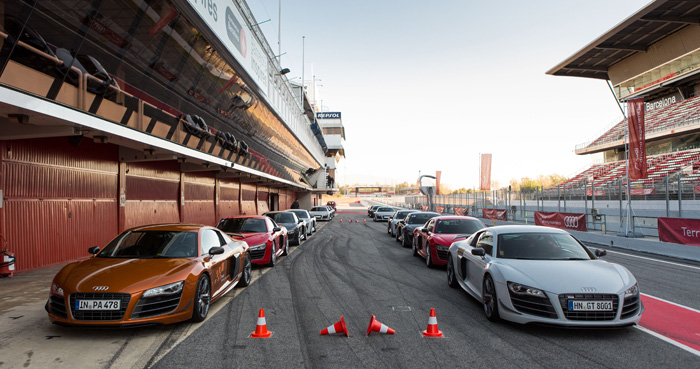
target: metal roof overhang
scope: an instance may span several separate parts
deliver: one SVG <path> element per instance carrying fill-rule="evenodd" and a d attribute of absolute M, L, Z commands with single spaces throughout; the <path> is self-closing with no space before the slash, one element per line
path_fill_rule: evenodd
<path fill-rule="evenodd" d="M 128 142 L 129 147 L 136 147 L 143 146 L 161 149 L 183 159 L 192 159 L 209 165 L 213 164 L 220 166 L 223 171 L 233 170 L 268 181 L 308 191 L 313 191 L 311 187 L 302 186 L 294 182 L 267 174 L 206 153 L 183 146 L 177 143 L 154 136 L 106 120 L 63 105 L 44 100 L 10 88 L 0 86 L 0 104 L 7 104 L 28 113 L 46 116 L 61 121 L 65 121 L 75 126 L 80 126 L 121 138 Z"/>
<path fill-rule="evenodd" d="M 550 75 L 592 78 L 608 80 L 608 69 L 613 65 L 639 52 L 645 52 L 649 46 L 661 40 L 691 24 L 700 24 L 700 2 L 684 0 L 657 0 L 652 2 L 556 66 L 545 73 Z"/>

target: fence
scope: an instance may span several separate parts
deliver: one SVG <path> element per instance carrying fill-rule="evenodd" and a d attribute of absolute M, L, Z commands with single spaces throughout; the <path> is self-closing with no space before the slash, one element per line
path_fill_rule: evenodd
<path fill-rule="evenodd" d="M 582 213 L 586 215 L 587 229 L 605 232 L 612 231 L 622 231 L 625 223 L 628 203 L 627 191 L 622 178 L 603 185 L 592 185 L 586 182 L 570 187 L 561 186 L 547 189 L 540 188 L 531 188 L 515 191 L 506 188 L 490 191 L 473 191 L 469 193 L 434 196 L 431 211 L 440 210 L 444 213 L 453 214 L 456 207 L 466 209 L 465 214 L 480 217 L 483 209 L 508 210 L 508 217 L 510 221 L 534 224 L 534 211 Z M 686 178 L 680 172 L 655 181 L 644 181 L 644 184 L 633 182 L 630 191 L 630 198 L 632 218 L 630 225 L 632 232 L 636 231 L 647 236 L 658 237 L 657 226 L 657 217 L 668 217 L 700 219 L 700 183 L 697 178 Z M 428 205 L 427 196 L 421 195 L 395 198 L 400 201 L 389 201 L 389 205 L 413 209 L 421 209 Z"/>

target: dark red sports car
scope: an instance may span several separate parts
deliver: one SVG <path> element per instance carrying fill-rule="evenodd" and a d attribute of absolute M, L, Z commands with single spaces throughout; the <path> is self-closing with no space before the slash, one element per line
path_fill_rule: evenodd
<path fill-rule="evenodd" d="M 249 252 L 251 256 L 251 260 L 253 264 L 274 266 L 278 257 L 288 254 L 289 246 L 288 233 L 286 228 L 278 225 L 270 218 L 266 216 L 250 215 L 243 215 L 222 219 L 216 227 L 233 237 L 244 237 L 246 242 L 250 247 Z"/>
<path fill-rule="evenodd" d="M 414 256 L 420 256 L 426 259 L 426 263 L 428 267 L 447 264 L 448 250 L 455 237 L 460 236 L 468 237 L 473 233 L 481 229 L 486 227 L 482 221 L 476 218 L 464 216 L 439 216 L 430 219 L 423 227 L 417 227 L 413 232 L 412 252 Z"/>

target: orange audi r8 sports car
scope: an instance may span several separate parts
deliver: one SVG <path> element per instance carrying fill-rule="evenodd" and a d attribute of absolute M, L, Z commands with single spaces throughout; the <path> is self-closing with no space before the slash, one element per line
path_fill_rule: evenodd
<path fill-rule="evenodd" d="M 94 257 L 65 265 L 53 279 L 46 308 L 50 320 L 55 324 L 85 326 L 134 326 L 156 324 L 168 324 L 191 319 L 197 322 L 206 319 L 210 305 L 236 286 L 247 286 L 251 280 L 251 261 L 246 241 L 235 240 L 213 227 L 198 225 L 165 224 L 137 227 L 123 232 L 101 250 L 96 246 L 89 249 Z"/>

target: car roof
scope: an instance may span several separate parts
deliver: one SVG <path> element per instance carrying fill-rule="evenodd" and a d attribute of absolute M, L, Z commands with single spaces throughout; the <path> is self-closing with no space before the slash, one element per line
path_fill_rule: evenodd
<path fill-rule="evenodd" d="M 171 223 L 169 224 L 159 224 L 145 225 L 131 228 L 127 231 L 197 231 L 202 228 L 215 228 L 210 226 L 195 224 L 189 224 Z"/>
<path fill-rule="evenodd" d="M 495 226 L 487 228 L 486 229 L 493 232 L 495 234 L 523 233 L 540 233 L 563 234 L 571 234 L 565 230 L 549 227 L 544 226 L 528 225 L 502 225 L 500 226 Z"/>
<path fill-rule="evenodd" d="M 459 219 L 476 220 L 480 220 L 474 217 L 466 216 L 448 215 L 444 215 L 442 216 L 435 217 L 436 221 L 437 220 Z"/>
<path fill-rule="evenodd" d="M 411 213 L 411 215 L 426 214 L 436 214 L 436 216 L 440 216 L 440 214 L 435 212 L 428 212 L 422 211 L 418 211 L 414 213 Z"/>
<path fill-rule="evenodd" d="M 225 217 L 221 219 L 231 219 L 246 218 L 265 219 L 267 218 L 267 216 L 259 215 L 237 215 L 239 216 Z"/>

